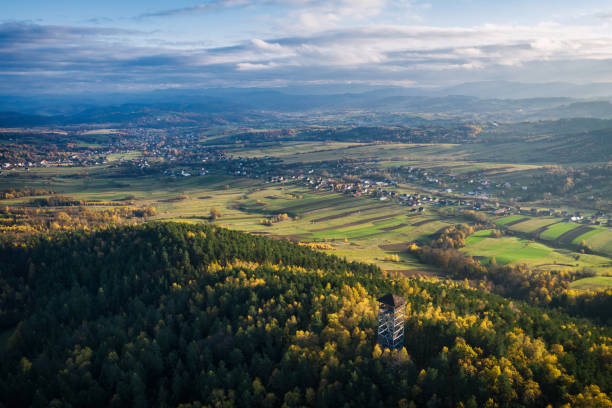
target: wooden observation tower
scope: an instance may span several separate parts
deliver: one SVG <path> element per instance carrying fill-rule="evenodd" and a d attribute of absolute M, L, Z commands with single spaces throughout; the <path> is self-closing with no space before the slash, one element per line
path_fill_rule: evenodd
<path fill-rule="evenodd" d="M 379 304 L 378 309 L 378 342 L 382 348 L 397 349 L 403 348 L 404 343 L 404 321 L 405 299 L 389 293 L 378 299 Z"/>

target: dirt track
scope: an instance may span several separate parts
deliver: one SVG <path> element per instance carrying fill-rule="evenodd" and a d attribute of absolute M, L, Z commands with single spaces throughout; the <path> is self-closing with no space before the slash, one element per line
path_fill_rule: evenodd
<path fill-rule="evenodd" d="M 437 219 L 424 219 L 426 220 L 419 221 L 412 224 L 412 226 L 420 226 L 437 221 L 439 220 Z"/>

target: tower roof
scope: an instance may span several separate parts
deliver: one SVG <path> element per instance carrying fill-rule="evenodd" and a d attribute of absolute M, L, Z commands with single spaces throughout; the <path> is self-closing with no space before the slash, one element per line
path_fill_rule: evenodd
<path fill-rule="evenodd" d="M 399 296 L 389 293 L 377 299 L 377 301 L 384 304 L 395 308 L 403 305 L 406 301 L 405 299 Z"/>

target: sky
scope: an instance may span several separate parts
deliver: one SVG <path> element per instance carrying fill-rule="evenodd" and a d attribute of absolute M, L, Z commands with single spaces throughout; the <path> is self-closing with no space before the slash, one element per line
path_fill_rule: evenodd
<path fill-rule="evenodd" d="M 429 88 L 481 81 L 558 82 L 582 83 L 612 82 L 612 2 L 587 0 L 428 0 L 173 0 L 96 0 L 2 0 L 0 11 L 0 93 L 7 95 L 51 93 L 137 92 L 161 89 L 193 89 L 227 87 L 264 87 L 353 85 L 419 87 Z"/>

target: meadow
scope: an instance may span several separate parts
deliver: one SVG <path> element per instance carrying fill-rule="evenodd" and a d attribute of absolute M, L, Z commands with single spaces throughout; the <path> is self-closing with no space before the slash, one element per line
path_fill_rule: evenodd
<path fill-rule="evenodd" d="M 527 234 L 542 241 L 547 241 L 558 246 L 573 248 L 578 249 L 583 241 L 590 247 L 593 252 L 605 256 L 612 256 L 612 229 L 599 225 L 588 225 L 571 222 L 563 222 L 561 218 L 547 217 L 534 217 L 515 215 L 499 218 L 494 221 L 497 225 L 505 227 L 512 231 L 515 231 Z"/>
<path fill-rule="evenodd" d="M 490 262 L 493 257 L 498 265 L 517 264 L 524 264 L 535 270 L 548 270 L 561 269 L 580 270 L 585 268 L 599 274 L 609 273 L 611 264 L 609 258 L 590 254 L 581 254 L 565 249 L 552 248 L 542 243 L 517 237 L 505 236 L 497 238 L 492 235 L 490 230 L 480 230 L 466 239 L 466 247 L 462 251 L 481 260 L 486 263 Z"/>

